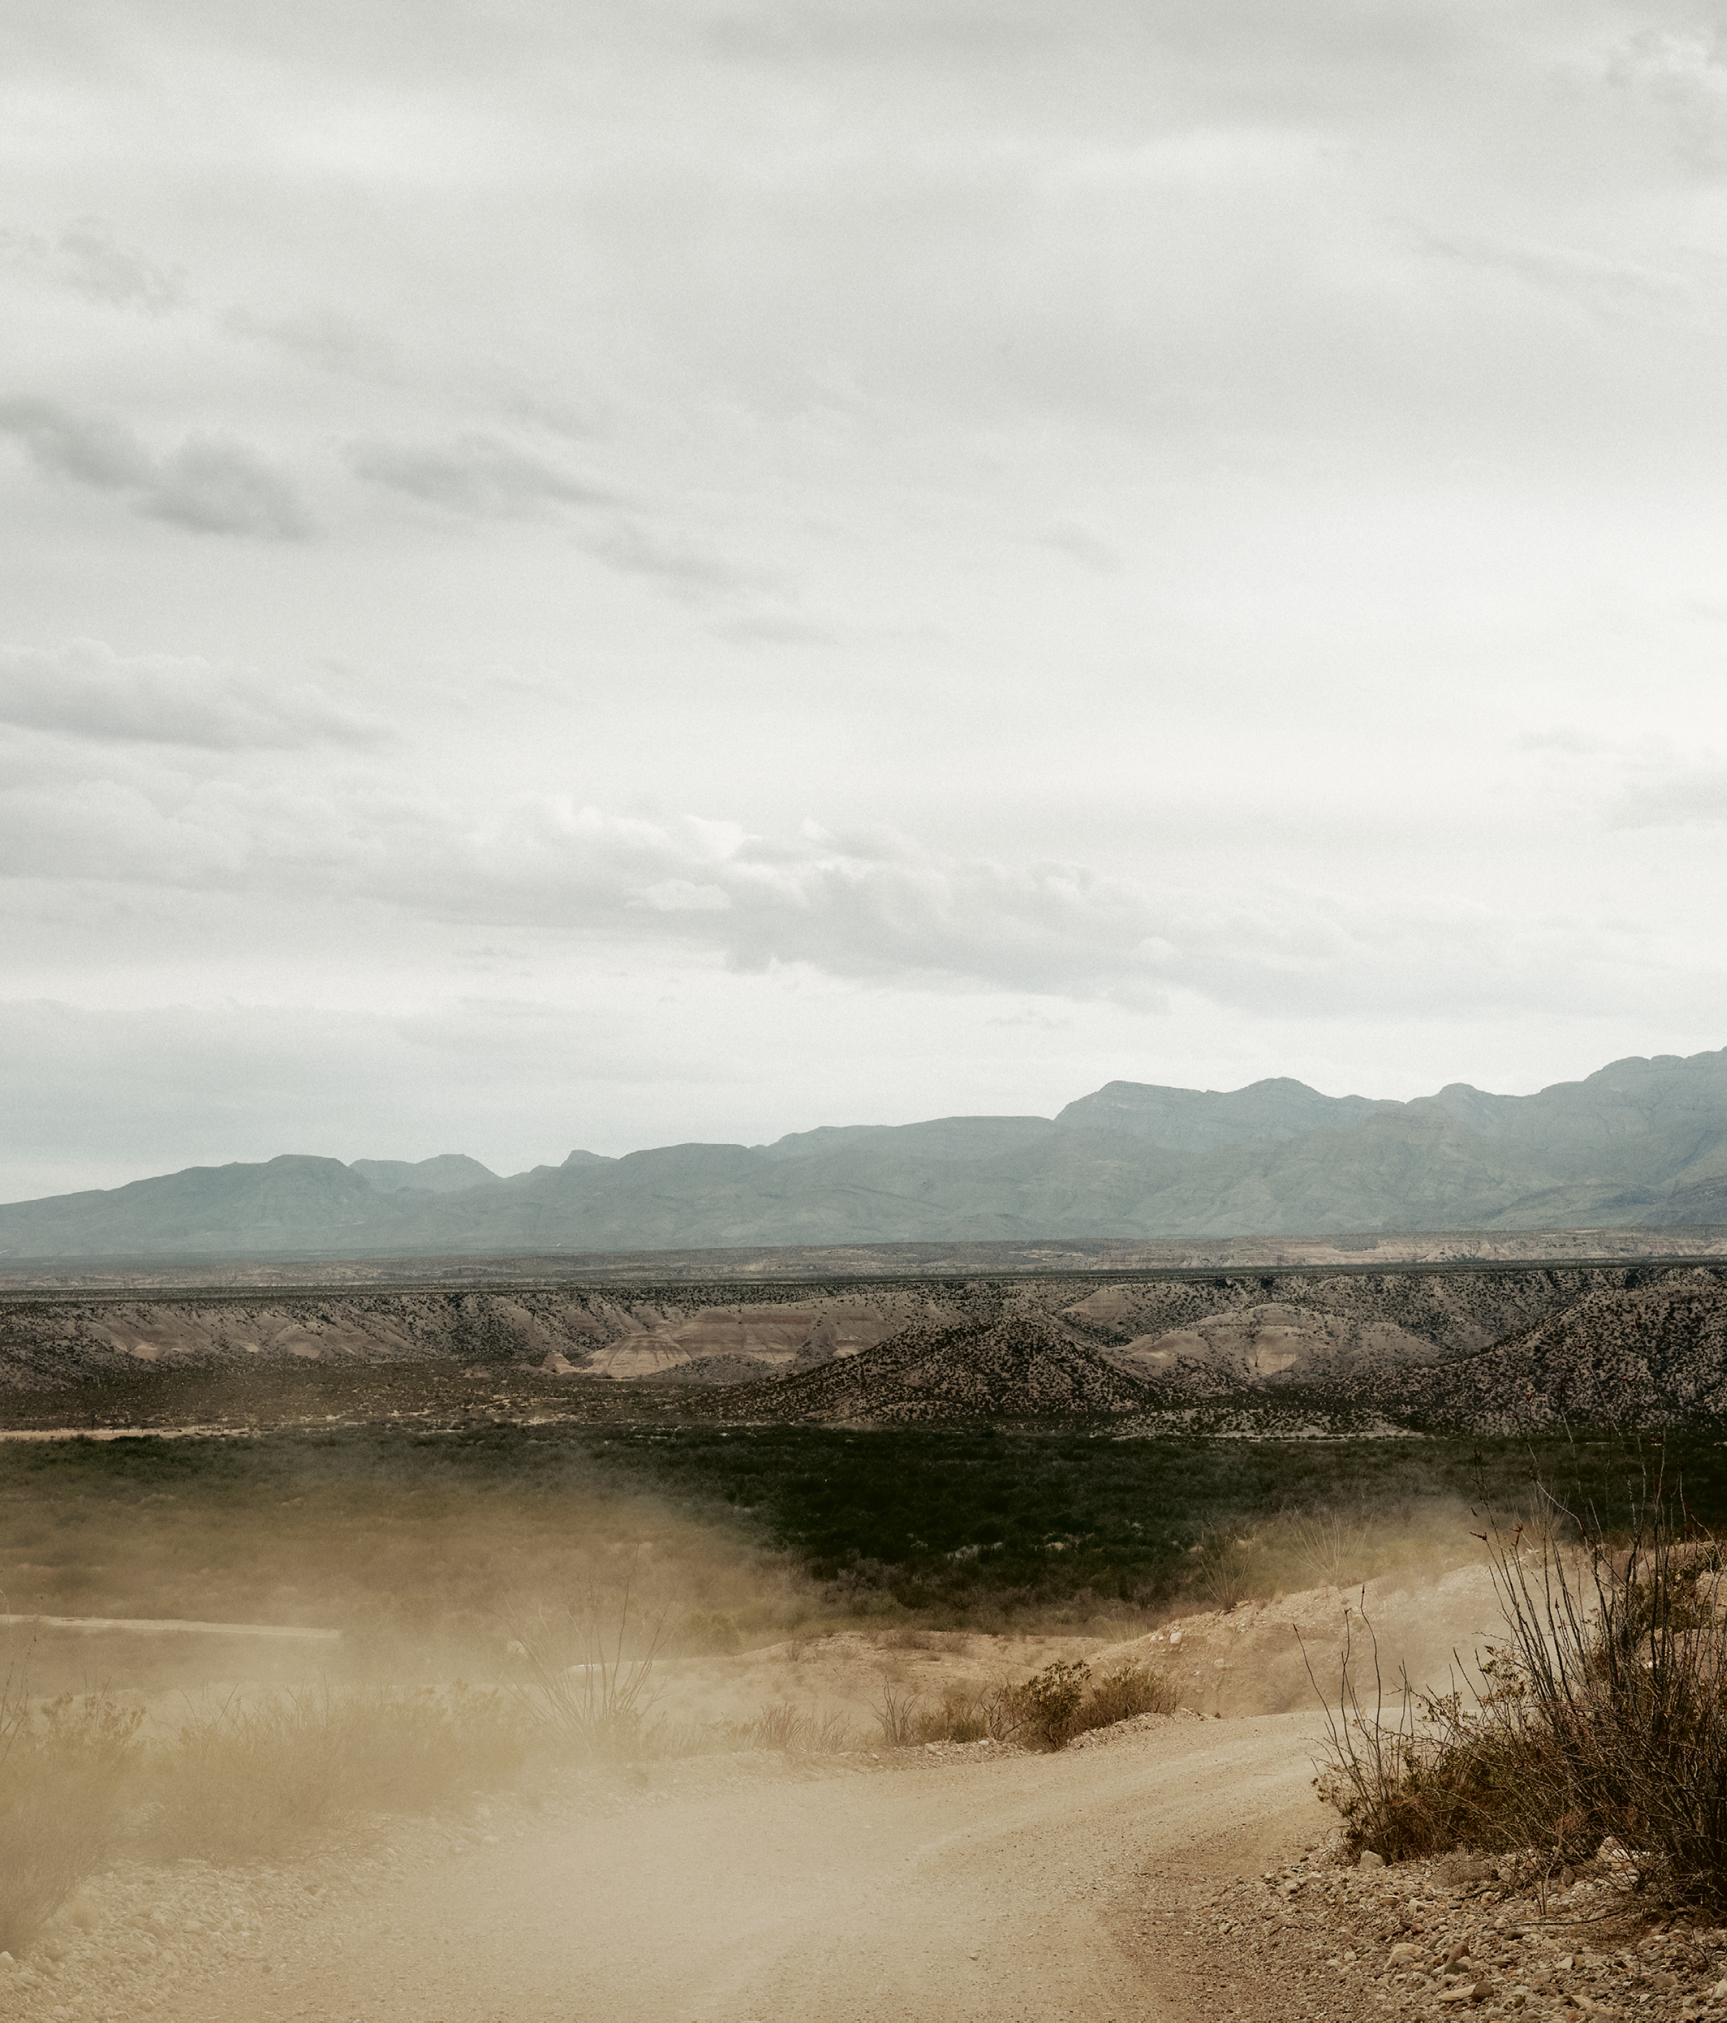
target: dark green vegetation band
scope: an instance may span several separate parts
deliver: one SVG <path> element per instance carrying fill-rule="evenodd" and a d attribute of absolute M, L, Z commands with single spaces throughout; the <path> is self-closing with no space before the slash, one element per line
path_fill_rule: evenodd
<path fill-rule="evenodd" d="M 62 1609 L 79 1604 L 81 1589 L 97 1612 L 251 1616 L 276 1580 L 298 1586 L 291 1561 L 300 1529 L 317 1521 L 342 1527 L 349 1606 L 374 1578 L 381 1608 L 402 1604 L 389 1590 L 395 1540 L 436 1520 L 459 1534 L 491 1504 L 510 1507 L 530 1562 L 601 1496 L 648 1495 L 737 1540 L 784 1554 L 844 1609 L 914 1609 L 932 1620 L 989 1622 L 1089 1605 L 1142 1608 L 1221 1600 L 1210 1544 L 1316 1508 L 1345 1514 L 1358 1530 L 1425 1530 L 1442 1553 L 1468 1555 L 1471 1505 L 1514 1517 L 1531 1510 L 1537 1478 L 1573 1508 L 1594 1507 L 1610 1525 L 1662 1470 L 1700 1523 L 1727 1526 L 1727 1478 L 1719 1442 L 1677 1437 L 1662 1445 L 1606 1435 L 1530 1442 L 1454 1439 L 1317 1442 L 1124 1439 L 1076 1430 L 569 1427 L 487 1424 L 441 1433 L 374 1427 L 194 1441 L 76 1441 L 0 1446 L 0 1507 L 9 1537 Z M 117 1607 L 103 1586 L 104 1539 L 161 1527 L 163 1548 L 201 1513 L 200 1534 L 269 1539 L 277 1567 L 210 1562 L 205 1600 L 197 1581 Z M 442 1574 L 449 1606 L 483 1612 L 497 1568 L 475 1564 L 471 1579 Z M 1293 1588 L 1319 1584 L 1286 1558 L 1260 1573 L 1236 1560 L 1229 1578 Z M 277 1592 L 270 1619 L 321 1621 L 315 1592 Z M 30 1574 L 13 1564 L 0 1569 L 14 1607 L 33 1607 Z"/>

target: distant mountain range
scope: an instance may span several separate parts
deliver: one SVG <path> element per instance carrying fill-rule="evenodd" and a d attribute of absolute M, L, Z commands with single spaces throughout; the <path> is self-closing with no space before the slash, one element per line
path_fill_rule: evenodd
<path fill-rule="evenodd" d="M 1270 1079 L 1227 1094 L 1116 1081 L 1047 1117 L 954 1117 L 900 1126 L 826 1127 L 758 1146 L 685 1143 L 611 1158 L 575 1150 L 562 1164 L 504 1178 L 460 1153 L 414 1162 L 285 1155 L 263 1163 L 194 1168 L 124 1186 L 0 1206 L 0 1259 L 409 1256 L 839 1244 L 1669 1226 L 1727 1223 L 1727 1049 L 1687 1057 L 1631 1058 L 1527 1097 L 1494 1095 L 1457 1082 L 1414 1102 L 1328 1097 L 1292 1079 Z"/>

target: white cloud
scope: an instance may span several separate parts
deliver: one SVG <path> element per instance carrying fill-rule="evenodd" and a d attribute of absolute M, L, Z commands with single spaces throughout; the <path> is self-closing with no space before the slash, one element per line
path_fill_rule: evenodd
<path fill-rule="evenodd" d="M 0 402 L 0 430 L 16 438 L 41 469 L 101 489 L 146 491 L 153 479 L 153 462 L 138 440 L 117 424 L 103 418 L 75 415 L 51 402 L 37 399 L 16 399 Z"/>
<path fill-rule="evenodd" d="M 1123 558 L 1118 549 L 1092 528 L 1070 516 L 1053 521 L 1041 537 L 1045 544 L 1066 554 L 1089 570 L 1106 575 L 1118 573 L 1123 565 Z"/>
<path fill-rule="evenodd" d="M 638 897 L 624 902 L 631 907 L 646 907 L 659 912 L 709 912 L 730 910 L 732 901 L 728 893 L 720 887 L 709 884 L 699 884 L 687 879 L 669 879 L 647 886 Z"/>
<path fill-rule="evenodd" d="M 152 477 L 139 494 L 137 509 L 145 515 L 178 524 L 194 531 L 278 539 L 297 539 L 311 532 L 311 522 L 288 480 L 245 446 L 219 436 L 194 436 L 160 460 Z"/>
<path fill-rule="evenodd" d="M 757 573 L 739 568 L 701 542 L 659 524 L 612 486 L 572 472 L 491 435 L 469 434 L 441 446 L 361 442 L 349 447 L 348 461 L 355 474 L 367 482 L 447 513 L 478 520 L 538 519 L 556 514 L 567 516 L 569 537 L 579 549 L 622 573 L 649 578 L 677 595 L 704 596 L 745 588 L 757 581 Z"/>

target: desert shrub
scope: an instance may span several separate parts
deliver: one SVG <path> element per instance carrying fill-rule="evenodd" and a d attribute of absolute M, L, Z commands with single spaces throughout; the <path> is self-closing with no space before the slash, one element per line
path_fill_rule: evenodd
<path fill-rule="evenodd" d="M 1191 1584 L 1211 1608 L 1226 1610 L 1251 1596 L 1256 1590 L 1260 1568 L 1255 1549 L 1258 1541 L 1239 1534 L 1230 1526 L 1210 1529 L 1192 1549 L 1193 1562 Z"/>
<path fill-rule="evenodd" d="M 928 1707 L 913 1696 L 889 1690 L 878 1707 L 884 1741 L 893 1747 L 932 1742 L 1016 1741 L 1033 1749 L 1058 1750 L 1076 1735 L 1148 1712 L 1173 1713 L 1176 1694 L 1163 1675 L 1139 1666 L 1126 1666 L 1095 1681 L 1087 1664 L 1059 1661 L 1016 1685 L 951 1690 L 936 1707 Z"/>
<path fill-rule="evenodd" d="M 1074 1735 L 1109 1726 L 1146 1713 L 1174 1714 L 1177 1692 L 1164 1674 L 1139 1665 L 1130 1665 L 1096 1679 L 1074 1716 L 1069 1733 Z"/>
<path fill-rule="evenodd" d="M 1348 1513 L 1334 1506 L 1319 1505 L 1307 1510 L 1286 1513 L 1281 1526 L 1284 1550 L 1305 1585 L 1341 1587 L 1357 1577 L 1375 1561 L 1375 1526 L 1365 1512 Z"/>
<path fill-rule="evenodd" d="M 948 1691 L 937 1705 L 929 1706 L 919 1696 L 887 1688 L 876 1709 L 884 1741 L 891 1748 L 938 1742 L 969 1742 L 1010 1739 L 1025 1722 L 1014 1688 L 959 1688 Z"/>
<path fill-rule="evenodd" d="M 18 1954 L 84 1877 L 100 1867 L 117 1841 L 128 1801 L 133 1739 L 142 1713 L 101 1694 L 67 1695 L 33 1708 L 22 1673 L 14 1673 L 0 1689 L 0 1948 Z"/>
<path fill-rule="evenodd" d="M 1057 1661 L 1002 1696 L 1017 1738 L 1029 1746 L 1053 1750 L 1063 1747 L 1077 1730 L 1075 1723 L 1088 1694 L 1091 1668 L 1082 1662 Z"/>
<path fill-rule="evenodd" d="M 926 1738 L 921 1731 L 921 1712 L 919 1698 L 914 1694 L 888 1686 L 875 1706 L 884 1745 L 890 1748 L 904 1747 Z"/>
<path fill-rule="evenodd" d="M 1490 1559 L 1506 1622 L 1507 1641 L 1479 1656 L 1480 1684 L 1444 1695 L 1419 1695 L 1401 1681 L 1389 1720 L 1376 1671 L 1371 1713 L 1346 1662 L 1343 1696 L 1331 1726 L 1327 1783 L 1357 1840 L 1391 1859 L 1456 1847 L 1533 1850 L 1549 1868 L 1580 1862 L 1611 1838 L 1626 1850 L 1638 1883 L 1659 1896 L 1721 1914 L 1727 1907 L 1727 1586 L 1716 1541 L 1699 1534 L 1658 1490 L 1617 1543 L 1587 1519 L 1575 1521 L 1575 1547 L 1562 1549 L 1549 1533 L 1532 1546 L 1523 1530 L 1489 1535 Z"/>
<path fill-rule="evenodd" d="M 508 1652 L 518 1663 L 506 1689 L 525 1718 L 561 1750 L 586 1758 L 627 1758 L 641 1754 L 658 1691 L 654 1667 L 670 1641 L 667 1611 L 644 1604 L 637 1590 L 634 1559 L 614 1584 L 591 1578 L 571 1601 L 510 1614 Z"/>
<path fill-rule="evenodd" d="M 920 1739 L 965 1743 L 1004 1738 L 1009 1729 L 1001 1690 L 959 1689 L 945 1694 L 939 1707 L 920 1719 Z"/>

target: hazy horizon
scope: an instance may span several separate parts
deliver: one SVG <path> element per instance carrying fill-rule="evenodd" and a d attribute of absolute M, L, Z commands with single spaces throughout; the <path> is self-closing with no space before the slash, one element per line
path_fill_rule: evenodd
<path fill-rule="evenodd" d="M 453 0 L 405 17 L 316 1 L 287 13 L 22 0 L 0 25 L 0 283 L 10 341 L 0 388 L 0 935 L 0 1200 L 308 1147 L 405 1160 L 461 1148 L 501 1173 L 589 1150 L 958 1114 L 1045 1113 L 1113 1079 L 1230 1090 L 1269 1076 L 1404 1101 L 1452 1081 L 1523 1094 L 1621 1058 L 1717 1047 L 1724 964 L 1714 876 L 1727 814 L 1720 329 L 1727 320 L 1727 61 L 1714 15 L 1686 3 L 1227 7 L 750 0 L 545 10 Z"/>

